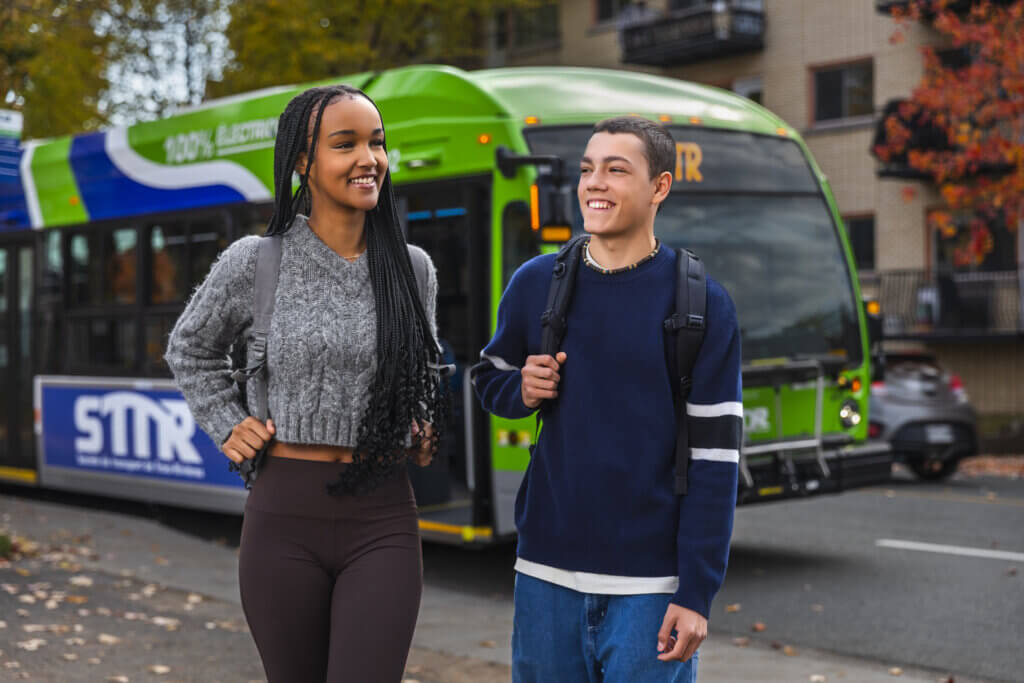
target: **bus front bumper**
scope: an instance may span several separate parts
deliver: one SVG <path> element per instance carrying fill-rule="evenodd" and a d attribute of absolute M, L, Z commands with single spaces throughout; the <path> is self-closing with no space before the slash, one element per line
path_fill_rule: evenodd
<path fill-rule="evenodd" d="M 782 442 L 777 450 L 761 447 L 756 454 L 742 455 L 737 504 L 768 502 L 837 492 L 886 483 L 890 480 L 893 457 L 889 443 L 881 441 L 869 441 L 864 443 L 842 445 L 826 443 L 820 452 L 825 464 L 823 469 L 816 449 L 787 449 Z"/>

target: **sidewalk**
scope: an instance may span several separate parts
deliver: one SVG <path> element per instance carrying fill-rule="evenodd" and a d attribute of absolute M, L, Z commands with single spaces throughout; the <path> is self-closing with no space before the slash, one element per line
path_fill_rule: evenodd
<path fill-rule="evenodd" d="M 0 680 L 25 680 L 59 683 L 82 681 L 178 681 L 213 682 L 263 681 L 262 671 L 238 602 L 235 549 L 204 541 L 142 518 L 0 495 L 0 528 L 39 544 L 35 555 L 0 566 Z M 467 595 L 427 584 L 406 677 L 408 683 L 494 683 L 508 680 L 511 605 L 506 601 Z M 889 664 L 845 658 L 798 648 L 774 649 L 756 639 L 741 648 L 730 638 L 712 636 L 700 651 L 700 681 L 854 681 L 866 683 L 944 681 L 948 678 L 932 672 L 892 670 Z M 956 683 L 971 683 L 959 676 Z"/>

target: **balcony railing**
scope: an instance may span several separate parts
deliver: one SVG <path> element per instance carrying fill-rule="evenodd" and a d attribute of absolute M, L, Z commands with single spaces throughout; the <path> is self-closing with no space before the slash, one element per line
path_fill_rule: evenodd
<path fill-rule="evenodd" d="M 622 34 L 624 63 L 654 66 L 670 66 L 733 54 L 763 49 L 764 42 L 764 13 L 759 3 L 728 3 L 722 0 L 692 8 L 674 11 L 666 15 L 643 20 L 625 27 Z"/>
<path fill-rule="evenodd" d="M 1024 263 L 1015 271 L 977 273 L 929 272 L 918 270 L 887 271 L 861 278 L 864 295 L 876 297 L 881 306 L 884 337 L 896 339 L 984 339 L 1024 337 L 1024 297 Z"/>

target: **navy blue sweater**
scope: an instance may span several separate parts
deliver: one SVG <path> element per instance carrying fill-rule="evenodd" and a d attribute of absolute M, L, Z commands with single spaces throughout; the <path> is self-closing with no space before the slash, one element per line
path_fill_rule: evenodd
<path fill-rule="evenodd" d="M 688 496 L 675 496 L 673 489 L 675 420 L 667 353 L 674 352 L 673 339 L 663 331 L 663 322 L 673 311 L 676 264 L 676 252 L 663 247 L 654 259 L 623 273 L 603 274 L 581 264 L 562 348 L 567 354 L 556 399 L 543 402 L 540 409 L 544 425 L 516 500 L 519 558 L 545 567 L 617 577 L 680 577 L 672 602 L 708 617 L 711 603 L 725 576 L 736 495 L 738 460 L 742 427 L 740 338 L 734 305 L 723 287 L 708 277 L 707 330 L 693 373 L 693 388 L 687 403 L 691 452 Z M 554 255 L 543 255 L 530 260 L 516 271 L 500 303 L 496 333 L 484 350 L 473 383 L 486 411 L 507 418 L 523 418 L 534 412 L 522 402 L 520 370 L 528 355 L 540 353 L 541 321 L 551 279 Z"/>

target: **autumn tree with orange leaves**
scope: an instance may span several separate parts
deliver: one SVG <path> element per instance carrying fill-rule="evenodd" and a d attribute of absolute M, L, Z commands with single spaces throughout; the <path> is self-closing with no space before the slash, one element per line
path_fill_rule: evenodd
<path fill-rule="evenodd" d="M 994 248 L 992 229 L 1003 226 L 1013 233 L 1024 219 L 1024 23 L 1024 0 L 993 2 L 989 0 L 913 0 L 892 10 L 897 26 L 892 40 L 899 41 L 909 21 L 928 21 L 943 38 L 942 42 L 963 58 L 957 63 L 942 59 L 934 47 L 922 48 L 926 74 L 913 92 L 884 122 L 885 135 L 872 151 L 883 164 L 894 161 L 903 162 L 937 184 L 948 210 L 931 211 L 928 222 L 946 238 L 958 234 L 953 215 L 969 215 L 969 237 L 957 246 L 952 257 L 958 267 L 979 265 Z"/>

